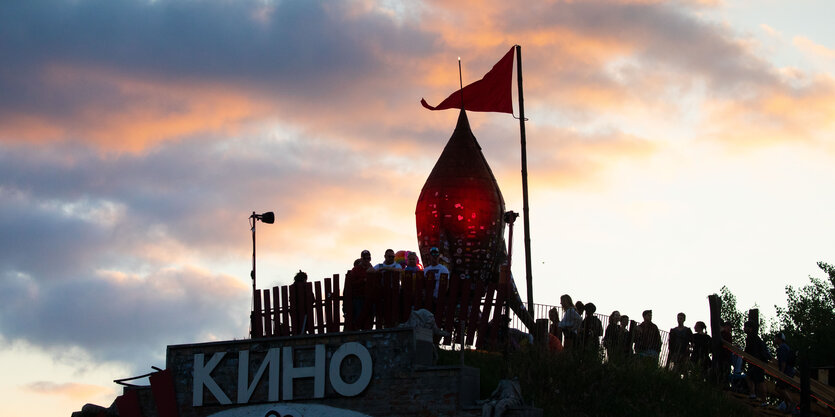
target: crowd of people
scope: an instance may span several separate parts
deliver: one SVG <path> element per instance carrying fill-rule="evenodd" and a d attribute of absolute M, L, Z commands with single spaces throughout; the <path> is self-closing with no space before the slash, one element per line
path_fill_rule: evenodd
<path fill-rule="evenodd" d="M 621 361 L 633 355 L 658 360 L 662 344 L 659 328 L 652 321 L 652 310 L 643 311 L 643 321 L 636 325 L 625 315 L 616 310 L 611 313 L 608 324 L 604 330 L 601 320 L 596 315 L 597 310 L 594 303 L 573 302 L 571 295 L 565 294 L 560 297 L 560 304 L 564 315 L 559 319 L 557 308 L 553 308 L 548 312 L 551 323 L 549 329 L 549 348 L 556 351 L 567 349 L 587 351 L 600 354 L 604 352 L 609 361 Z"/>
<path fill-rule="evenodd" d="M 447 267 L 441 263 L 441 252 L 436 246 L 429 249 L 429 257 L 426 267 L 419 262 L 417 252 L 403 251 L 396 252 L 392 249 L 387 249 L 384 253 L 384 261 L 373 266 L 371 260 L 371 254 L 369 250 L 362 250 L 360 257 L 355 260 L 352 268 L 346 276 L 346 290 L 350 288 L 351 295 L 351 307 L 345 306 L 351 310 L 351 314 L 346 314 L 346 319 L 351 316 L 351 322 L 346 321 L 347 326 L 352 329 L 361 329 L 370 328 L 371 319 L 375 314 L 376 305 L 366 300 L 366 288 L 369 272 L 396 271 L 412 272 L 423 271 L 424 276 L 435 281 L 433 296 L 437 300 L 440 283 L 440 279 L 443 274 L 450 275 Z M 368 310 L 363 315 L 363 308 L 367 306 Z"/>
<path fill-rule="evenodd" d="M 597 309 L 594 303 L 574 302 L 569 294 L 560 296 L 561 318 L 556 307 L 549 310 L 548 346 L 550 350 L 585 352 L 614 363 L 637 359 L 658 364 L 663 346 L 661 332 L 653 320 L 653 310 L 642 311 L 642 321 L 638 323 L 616 310 L 610 314 L 606 328 L 596 314 Z M 766 405 L 765 373 L 761 367 L 749 363 L 745 375 L 741 378 L 741 358 L 724 348 L 714 355 L 712 341 L 704 322 L 698 320 L 692 329 L 685 325 L 687 315 L 678 312 L 676 319 L 678 325 L 668 331 L 665 369 L 685 375 L 694 373 L 703 379 L 717 379 L 726 386 L 733 387 L 734 378 L 742 381 L 751 399 L 756 399 Z M 369 272 L 392 271 L 423 272 L 426 277 L 434 279 L 433 297 L 437 300 L 441 274 L 449 274 L 448 268 L 441 263 L 441 255 L 438 247 L 432 247 L 429 252 L 426 266 L 420 265 L 416 252 L 385 250 L 383 262 L 372 265 L 370 251 L 363 250 L 346 277 L 346 289 L 352 292 L 351 305 L 343 306 L 355 320 L 363 316 L 367 319 L 374 316 L 375 303 L 365 300 L 365 288 Z M 758 323 L 749 321 L 742 327 L 746 335 L 744 353 L 764 362 L 772 362 L 788 379 L 794 376 L 796 354 L 788 345 L 784 334 L 778 333 L 773 338 L 775 356 L 759 335 Z M 779 378 L 773 393 L 781 402 L 780 409 L 790 411 L 795 407 L 791 386 Z M 729 322 L 721 322 L 721 333 L 723 341 L 731 343 L 733 329 Z M 304 285 L 307 276 L 299 270 L 294 285 Z M 349 323 L 345 323 L 351 329 L 371 328 L 365 323 Z"/>
<path fill-rule="evenodd" d="M 638 324 L 616 310 L 612 312 L 604 332 L 599 318 L 595 316 L 596 306 L 592 303 L 574 302 L 568 294 L 560 296 L 560 304 L 563 314 L 561 318 L 556 307 L 549 309 L 550 322 L 548 347 L 553 351 L 570 350 L 595 354 L 601 359 L 614 363 L 623 362 L 631 358 L 642 359 L 658 364 L 663 345 L 660 330 L 653 322 L 652 310 L 642 311 L 642 322 Z M 727 388 L 747 392 L 752 400 L 756 399 L 763 406 L 768 405 L 764 371 L 762 367 L 745 360 L 724 347 L 714 356 L 711 336 L 707 334 L 707 326 L 703 321 L 697 321 L 692 329 L 685 325 L 686 313 L 677 313 L 677 326 L 669 330 L 664 367 L 672 372 L 694 375 L 704 380 L 715 380 Z M 746 354 L 766 363 L 771 363 L 783 374 L 776 382 L 776 389 L 771 392 L 779 403 L 778 409 L 788 412 L 796 412 L 796 396 L 791 385 L 785 381 L 795 375 L 796 352 L 787 344 L 785 334 L 779 332 L 773 336 L 774 354 L 760 336 L 758 323 L 750 320 L 742 326 L 746 336 L 744 350 Z M 721 338 L 728 343 L 732 343 L 733 330 L 730 322 L 721 322 Z M 748 366 L 743 375 L 742 368 L 744 362 Z"/>

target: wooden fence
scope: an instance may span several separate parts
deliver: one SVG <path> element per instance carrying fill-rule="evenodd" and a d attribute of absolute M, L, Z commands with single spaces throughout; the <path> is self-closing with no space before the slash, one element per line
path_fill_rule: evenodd
<path fill-rule="evenodd" d="M 255 290 L 251 329 L 253 338 L 307 334 L 321 334 L 345 331 L 378 329 L 395 327 L 408 320 L 412 310 L 427 309 L 434 314 L 437 326 L 451 335 L 455 333 L 457 343 L 461 343 L 460 334 L 465 334 L 464 344 L 483 348 L 496 343 L 502 315 L 507 313 L 503 309 L 508 293 L 507 279 L 503 273 L 499 283 L 489 283 L 441 274 L 437 299 L 433 295 L 436 284 L 434 277 L 427 277 L 421 272 L 386 271 L 367 273 L 363 294 L 354 294 L 351 285 L 340 292 L 340 278 L 338 274 L 320 281 L 276 287 L 268 290 Z M 452 336 L 447 336 L 440 341 L 447 345 L 452 344 Z M 355 314 L 354 309 L 355 302 L 362 305 Z"/>

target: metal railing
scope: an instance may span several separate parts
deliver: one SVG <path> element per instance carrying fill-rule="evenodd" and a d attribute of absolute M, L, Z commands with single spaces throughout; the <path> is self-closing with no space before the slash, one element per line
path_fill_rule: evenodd
<path fill-rule="evenodd" d="M 534 303 L 533 309 L 529 309 L 534 319 L 549 319 L 548 315 L 551 308 L 556 308 L 560 318 L 563 314 L 563 309 L 559 306 Z M 664 366 L 667 361 L 668 354 L 669 332 L 659 329 L 662 345 L 659 354 L 659 366 Z M 521 319 L 515 315 L 511 310 L 510 313 L 510 322 L 509 327 L 519 330 L 525 331 L 525 327 Z M 610 316 L 597 313 L 594 314 L 601 321 L 605 336 L 605 330 L 609 324 Z M 527 303 L 522 303 L 527 310 Z"/>

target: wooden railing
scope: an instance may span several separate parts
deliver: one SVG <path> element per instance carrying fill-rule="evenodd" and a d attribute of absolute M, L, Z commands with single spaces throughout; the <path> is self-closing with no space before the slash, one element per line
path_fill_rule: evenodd
<path fill-rule="evenodd" d="M 768 362 L 764 362 L 752 355 L 746 353 L 731 343 L 723 340 L 722 347 L 741 357 L 747 362 L 753 366 L 758 367 L 776 379 L 784 382 L 790 385 L 801 392 L 801 377 L 797 375 L 790 377 L 782 372 L 772 363 Z M 809 378 L 811 396 L 824 406 L 818 412 L 823 409 L 826 413 L 825 406 L 835 411 L 835 388 L 826 385 L 816 380 Z"/>
<path fill-rule="evenodd" d="M 395 327 L 408 320 L 412 310 L 427 309 L 434 314 L 437 326 L 451 335 L 455 333 L 456 343 L 462 343 L 460 335 L 465 334 L 464 344 L 483 348 L 496 343 L 502 315 L 508 292 L 507 279 L 500 279 L 501 284 L 441 275 L 437 299 L 433 295 L 436 283 L 434 277 L 427 277 L 421 272 L 386 271 L 367 273 L 363 294 L 354 294 L 350 284 L 340 293 L 340 278 L 338 274 L 320 281 L 276 287 L 266 290 L 256 290 L 252 315 L 251 330 L 253 338 L 310 334 L 321 334 L 345 331 L 379 329 Z M 362 308 L 354 315 L 354 299 L 362 300 Z M 452 345 L 452 336 L 442 338 L 441 343 Z"/>

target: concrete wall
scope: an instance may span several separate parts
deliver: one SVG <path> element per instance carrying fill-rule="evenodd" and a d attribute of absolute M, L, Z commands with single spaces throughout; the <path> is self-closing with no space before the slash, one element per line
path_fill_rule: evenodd
<path fill-rule="evenodd" d="M 385 330 L 235 341 L 169 346 L 167 354 L 167 368 L 173 372 L 175 391 L 180 417 L 208 416 L 214 413 L 260 404 L 259 409 L 269 408 L 270 404 L 321 404 L 343 410 L 351 410 L 372 416 L 451 416 L 472 414 L 461 411 L 463 406 L 471 406 L 479 398 L 479 369 L 464 367 L 431 367 L 431 335 L 411 329 Z M 293 353 L 293 367 L 313 367 L 315 360 L 316 344 L 324 347 L 326 377 L 322 398 L 316 398 L 313 377 L 293 379 L 292 400 L 269 401 L 270 390 L 277 391 L 280 397 L 284 388 L 284 359 L 282 355 L 278 388 L 270 387 L 269 374 L 271 370 L 267 368 L 246 403 L 238 404 L 239 351 L 249 351 L 248 381 L 252 381 L 271 349 L 281 348 L 282 354 L 290 347 Z M 370 355 L 372 366 L 370 383 L 356 396 L 341 395 L 327 375 L 335 352 L 342 346 L 351 341 L 362 345 Z M 208 387 L 203 387 L 201 399 L 202 405 L 194 406 L 193 388 L 194 382 L 195 355 L 202 354 L 205 365 L 217 352 L 225 352 L 223 357 L 211 371 L 209 385 L 213 380 L 232 404 L 222 405 Z M 339 378 L 349 384 L 356 383 L 363 369 L 357 356 L 348 355 L 338 368 Z"/>

